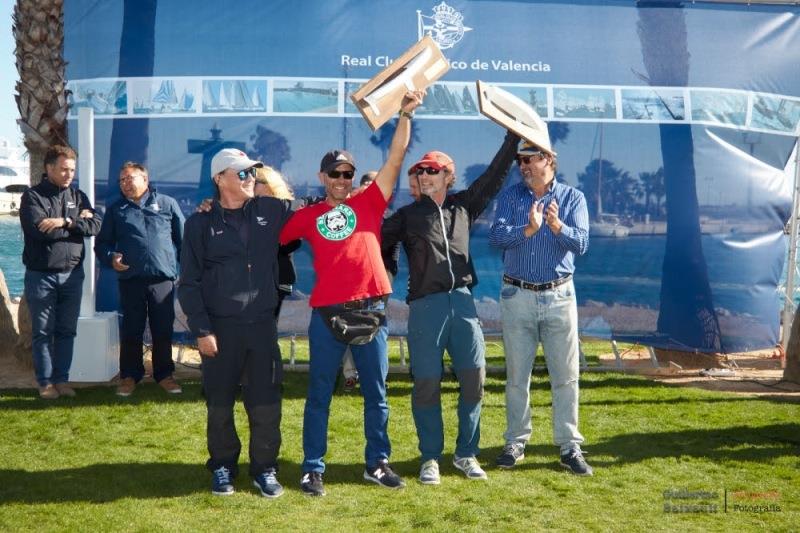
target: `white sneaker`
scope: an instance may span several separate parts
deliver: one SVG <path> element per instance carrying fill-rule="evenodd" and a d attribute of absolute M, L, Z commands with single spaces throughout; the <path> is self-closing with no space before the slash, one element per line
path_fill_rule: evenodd
<path fill-rule="evenodd" d="M 438 463 L 435 459 L 431 459 L 422 464 L 420 471 L 419 480 L 422 484 L 435 485 L 440 485 L 440 476 Z"/>
<path fill-rule="evenodd" d="M 475 457 L 469 457 L 459 458 L 458 456 L 454 456 L 453 465 L 458 469 L 465 473 L 468 479 L 475 480 L 484 480 L 488 479 L 486 472 L 482 469 Z"/>

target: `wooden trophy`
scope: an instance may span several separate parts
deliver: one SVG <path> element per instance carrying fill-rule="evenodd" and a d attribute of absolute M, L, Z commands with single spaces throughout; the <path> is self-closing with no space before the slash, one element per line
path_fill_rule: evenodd
<path fill-rule="evenodd" d="M 541 118 L 535 110 L 520 98 L 500 88 L 478 80 L 476 82 L 480 112 L 494 122 L 536 145 L 543 150 L 555 156 L 556 152 L 552 151 L 547 125 Z"/>
<path fill-rule="evenodd" d="M 374 132 L 399 111 L 403 97 L 407 91 L 424 89 L 431 85 L 448 71 L 450 67 L 448 62 L 430 36 L 425 36 L 379 73 L 351 95 L 351 99 Z"/>

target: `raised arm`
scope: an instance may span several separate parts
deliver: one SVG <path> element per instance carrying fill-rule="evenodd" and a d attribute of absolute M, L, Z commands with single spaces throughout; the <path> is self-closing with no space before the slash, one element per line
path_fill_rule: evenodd
<path fill-rule="evenodd" d="M 515 157 L 520 137 L 513 132 L 508 131 L 501 146 L 486 170 L 478 179 L 474 181 L 464 193 L 467 197 L 468 210 L 472 221 L 477 219 L 490 202 L 500 190 Z"/>
<path fill-rule="evenodd" d="M 411 128 L 411 117 L 414 111 L 423 101 L 425 91 L 417 90 L 407 92 L 401 104 L 400 116 L 397 120 L 397 124 L 386 162 L 378 172 L 375 180 L 387 202 L 392 194 L 402 166 L 403 160 L 409 144 Z"/>

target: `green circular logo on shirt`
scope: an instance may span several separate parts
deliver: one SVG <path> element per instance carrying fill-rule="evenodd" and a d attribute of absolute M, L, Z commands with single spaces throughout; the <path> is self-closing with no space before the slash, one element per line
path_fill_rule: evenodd
<path fill-rule="evenodd" d="M 355 212 L 345 204 L 341 204 L 322 215 L 317 218 L 317 228 L 321 236 L 328 240 L 337 241 L 345 239 L 353 233 L 356 227 L 357 219 Z"/>

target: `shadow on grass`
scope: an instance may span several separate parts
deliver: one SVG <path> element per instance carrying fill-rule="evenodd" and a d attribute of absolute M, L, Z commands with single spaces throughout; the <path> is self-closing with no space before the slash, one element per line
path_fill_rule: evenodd
<path fill-rule="evenodd" d="M 691 457 L 710 461 L 763 462 L 786 456 L 794 457 L 800 454 L 800 424 L 788 423 L 757 427 L 738 426 L 716 429 L 622 434 L 589 446 L 584 447 L 589 464 L 596 467 L 609 467 L 622 466 L 652 459 L 679 458 Z M 525 451 L 526 460 L 514 467 L 514 470 L 543 470 L 560 471 L 564 469 L 559 465 L 558 447 L 552 445 L 539 445 L 527 445 Z M 502 446 L 482 448 L 481 459 L 487 470 L 496 469 L 493 465 L 494 458 L 502 452 Z M 533 457 L 543 457 L 552 460 L 545 463 L 529 461 Z M 594 456 L 612 456 L 613 460 L 599 460 Z"/>
<path fill-rule="evenodd" d="M 98 464 L 59 470 L 35 471 L 0 469 L 0 505 L 13 503 L 34 504 L 74 502 L 105 503 L 123 499 L 150 499 L 210 495 L 211 475 L 202 464 L 158 463 L 121 463 L 117 464 Z M 364 464 L 327 463 L 324 478 L 326 490 L 329 494 L 335 494 L 336 486 L 351 485 L 361 485 L 379 491 L 387 490 L 363 479 Z M 300 493 L 301 464 L 279 460 L 279 480 L 288 493 Z M 241 463 L 234 485 L 237 492 L 254 495 L 258 494 L 248 473 L 248 463 Z M 413 484 L 419 469 L 419 462 L 415 460 L 392 462 L 392 468 L 408 482 Z M 450 465 L 453 456 L 444 456 L 442 460 L 442 475 L 464 476 Z"/>
<path fill-rule="evenodd" d="M 763 462 L 784 456 L 797 456 L 800 452 L 800 423 L 786 423 L 763 426 L 737 426 L 714 429 L 693 429 L 663 432 L 637 433 L 621 434 L 588 447 L 589 453 L 617 457 L 610 461 L 591 461 L 591 464 L 610 466 L 617 466 L 655 458 L 671 458 L 692 457 L 715 461 Z"/>

